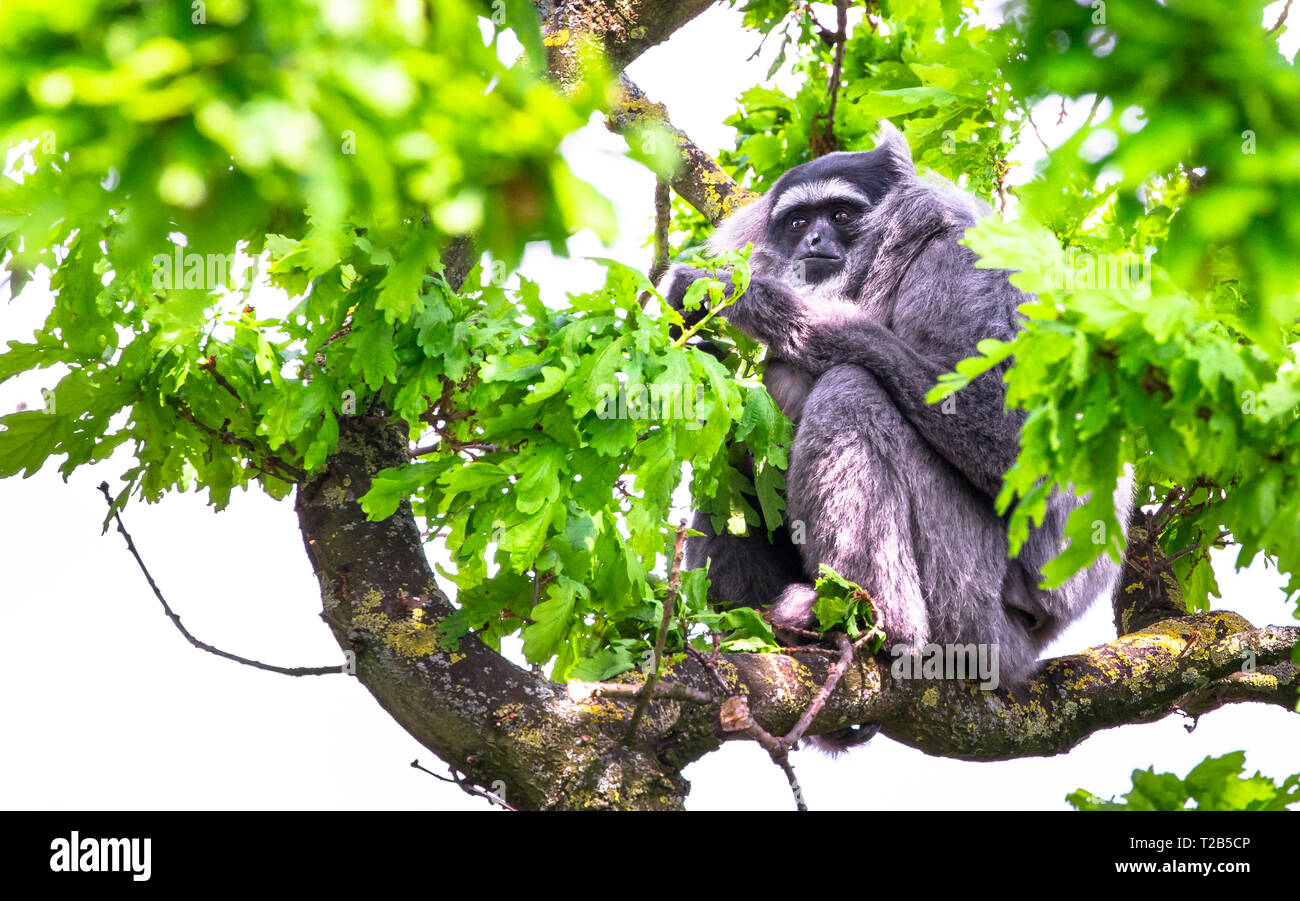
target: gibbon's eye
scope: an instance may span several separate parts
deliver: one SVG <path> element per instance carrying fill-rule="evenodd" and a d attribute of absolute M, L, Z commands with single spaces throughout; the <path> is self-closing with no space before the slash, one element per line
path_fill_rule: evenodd
<path fill-rule="evenodd" d="M 843 225 L 849 222 L 853 217 L 847 209 L 838 209 L 833 215 L 833 221 L 837 224 Z"/>
<path fill-rule="evenodd" d="M 789 221 L 789 228 L 792 230 L 800 230 L 807 226 L 807 221 L 805 218 L 796 216 Z"/>

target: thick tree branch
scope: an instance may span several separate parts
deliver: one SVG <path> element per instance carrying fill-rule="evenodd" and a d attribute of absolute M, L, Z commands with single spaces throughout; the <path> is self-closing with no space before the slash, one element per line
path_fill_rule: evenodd
<path fill-rule="evenodd" d="M 565 91 L 571 91 L 583 81 L 583 38 L 593 38 L 603 51 L 608 69 L 619 74 L 620 95 L 605 121 L 612 131 L 626 136 L 652 125 L 663 127 L 676 139 L 682 164 L 672 182 L 672 187 L 714 225 L 758 195 L 739 186 L 714 160 L 671 124 L 664 106 L 653 102 L 622 71 L 644 51 L 659 43 L 712 4 L 701 0 L 569 0 L 563 3 L 539 0 L 534 4 L 544 21 L 543 30 L 549 76 Z"/>
<path fill-rule="evenodd" d="M 547 50 L 547 66 L 552 78 L 565 90 L 570 90 L 583 79 L 582 43 L 584 38 L 593 38 L 603 50 L 607 67 L 618 73 L 648 49 L 664 41 L 676 30 L 712 5 L 710 0 L 567 0 L 547 15 L 543 27 L 543 37 Z M 553 4 L 537 4 L 543 13 Z"/>
<path fill-rule="evenodd" d="M 697 210 L 712 224 L 717 224 L 736 209 L 755 198 L 757 194 L 742 187 L 724 171 L 714 159 L 702 150 L 684 133 L 673 126 L 663 105 L 649 100 L 641 89 L 625 76 L 620 77 L 621 92 L 619 100 L 609 113 L 606 123 L 611 130 L 622 135 L 634 134 L 649 126 L 661 127 L 669 132 L 677 143 L 682 163 L 671 183 L 674 190 Z"/>
<path fill-rule="evenodd" d="M 1257 629 L 1234 612 L 1212 612 L 1161 622 L 1088 651 L 1044 662 L 1038 676 L 1019 691 L 982 691 L 975 682 L 929 679 L 895 680 L 886 661 L 855 660 L 809 732 L 815 734 L 857 723 L 880 721 L 889 737 L 932 754 L 970 760 L 996 760 L 1064 753 L 1095 732 L 1126 724 L 1152 722 L 1180 709 L 1201 712 L 1236 701 L 1256 701 L 1295 706 L 1297 678 L 1289 656 L 1300 641 L 1300 626 Z M 824 656 L 797 653 L 790 655 L 727 655 L 722 658 L 723 671 L 733 670 L 737 694 L 746 694 L 754 720 L 770 732 L 782 734 L 812 702 L 829 668 Z M 1260 676 L 1240 672 L 1249 666 Z"/>
<path fill-rule="evenodd" d="M 1212 682 L 1204 688 L 1191 692 L 1179 702 L 1180 709 L 1191 716 L 1197 717 L 1230 703 L 1255 702 L 1278 705 L 1294 711 L 1300 699 L 1300 668 L 1288 661 L 1274 665 L 1262 667 L 1254 672 L 1238 672 Z"/>
<path fill-rule="evenodd" d="M 679 769 L 731 739 L 753 737 L 753 732 L 725 719 L 726 706 L 741 697 L 754 724 L 770 735 L 788 735 L 828 681 L 832 661 L 823 653 L 719 655 L 712 669 L 690 657 L 665 670 L 673 695 L 651 701 L 633 747 L 622 745 L 636 697 L 589 696 L 575 702 L 561 686 L 514 666 L 471 635 L 450 650 L 439 646 L 437 624 L 454 610 L 437 588 L 409 507 L 380 523 L 368 522 L 356 502 L 375 470 L 404 460 L 404 435 L 345 420 L 341 449 L 324 475 L 302 487 L 297 508 L 309 556 L 321 582 L 326 618 L 342 645 L 355 651 L 357 676 L 408 731 L 476 785 L 506 784 L 506 801 L 516 807 L 679 807 L 686 791 Z M 887 659 L 856 659 L 848 667 L 807 731 L 812 735 L 859 723 L 882 721 L 886 735 L 933 754 L 977 761 L 1063 753 L 1099 729 L 1159 719 L 1180 709 L 1196 713 L 1239 700 L 1294 704 L 1297 686 L 1289 655 L 1300 639 L 1300 627 L 1255 628 L 1235 613 L 1208 613 L 1159 623 L 1092 650 L 1044 663 L 1040 676 L 1019 692 L 982 691 L 972 682 L 945 680 L 894 680 Z M 699 704 L 705 695 L 725 700 Z"/>
<path fill-rule="evenodd" d="M 409 504 L 383 522 L 369 522 L 356 500 L 368 490 L 373 472 L 407 461 L 404 429 L 382 427 L 358 418 L 342 420 L 339 451 L 328 460 L 327 471 L 300 487 L 296 507 L 308 556 L 320 582 L 325 619 L 342 647 L 355 651 L 357 677 L 393 717 L 417 739 L 475 785 L 505 784 L 504 800 L 515 808 L 679 808 L 687 786 L 673 770 L 663 768 L 643 744 L 629 749 L 622 744 L 626 721 L 611 715 L 607 700 L 573 703 L 562 686 L 516 666 L 471 636 L 448 648 L 440 643 L 438 624 L 455 610 L 437 587 Z M 668 700 L 651 704 L 642 728 L 659 735 L 684 710 L 705 709 Z"/>

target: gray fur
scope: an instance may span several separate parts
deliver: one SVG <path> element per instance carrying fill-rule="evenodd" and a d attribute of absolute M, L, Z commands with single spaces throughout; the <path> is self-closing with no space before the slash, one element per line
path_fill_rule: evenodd
<path fill-rule="evenodd" d="M 977 378 L 945 404 L 927 404 L 925 394 L 985 337 L 1011 341 L 1023 323 L 1016 306 L 1029 299 L 1010 284 L 1005 271 L 975 268 L 976 254 L 958 243 L 983 208 L 948 182 L 917 177 L 905 141 L 891 126 L 873 152 L 832 154 L 786 172 L 769 192 L 735 214 L 718 229 L 709 245 L 717 251 L 753 244 L 751 287 L 724 315 L 769 349 L 766 383 L 776 402 L 798 423 L 787 479 L 787 523 L 803 521 L 808 541 L 795 547 L 787 524 L 770 539 L 759 529 L 747 537 L 714 534 L 708 515 L 697 514 L 693 527 L 706 534 L 688 544 L 687 565 L 711 564 L 711 595 L 720 602 L 768 605 L 776 623 L 805 629 L 812 625 L 810 584 L 823 562 L 865 587 L 875 598 L 890 649 L 898 644 L 918 652 L 928 643 L 977 643 L 997 646 L 1002 685 L 1012 687 L 1033 673 L 1039 652 L 1098 597 L 1112 593 L 1121 568 L 1106 555 L 1058 589 L 1039 589 L 1040 570 L 1063 546 L 1064 519 L 1082 499 L 1058 490 L 1016 559 L 1009 559 L 1006 523 L 993 506 L 1005 473 L 1017 458 L 1023 413 L 1004 409 L 1003 365 Z M 809 210 L 805 226 L 791 220 L 783 194 L 828 179 L 848 181 L 868 197 L 845 232 L 834 232 L 829 211 Z M 796 276 L 791 241 L 804 252 L 821 228 L 830 247 L 846 247 L 836 270 L 807 284 Z M 677 265 L 663 282 L 663 296 L 676 305 L 699 271 Z M 1126 530 L 1132 502 L 1132 481 L 1126 478 L 1115 490 L 1117 520 Z"/>

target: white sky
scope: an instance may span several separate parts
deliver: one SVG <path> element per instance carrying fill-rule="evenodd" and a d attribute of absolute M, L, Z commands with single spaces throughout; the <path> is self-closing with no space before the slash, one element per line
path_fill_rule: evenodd
<path fill-rule="evenodd" d="M 51 469 L 26 480 L 0 480 L 0 602 L 7 640 L 0 658 L 0 809 L 481 809 L 487 805 L 408 767 L 413 758 L 440 773 L 445 768 L 383 711 L 358 682 L 342 676 L 293 679 L 236 665 L 191 648 L 166 620 L 117 533 L 99 534 L 105 504 L 95 487 L 102 479 L 114 484 L 126 464 L 120 454 L 106 465 L 76 472 L 66 484 Z M 1064 795 L 1081 786 L 1107 796 L 1127 790 L 1134 767 L 1183 773 L 1206 756 L 1246 749 L 1248 768 L 1279 778 L 1300 769 L 1300 717 L 1277 708 L 1240 705 L 1208 715 L 1190 735 L 1181 716 L 1097 734 L 1067 755 L 986 765 L 934 758 L 881 737 L 835 762 L 808 750 L 793 758 L 807 798 L 813 809 L 1053 809 L 1066 807 Z M 341 663 L 341 653 L 319 616 L 320 600 L 289 502 L 276 503 L 259 494 L 241 495 L 218 517 L 193 493 L 127 509 L 126 523 L 169 601 L 195 636 L 232 652 L 285 666 Z M 740 32 L 738 14 L 715 7 L 631 66 L 628 73 L 707 151 L 730 145 L 735 134 L 720 122 L 734 111 L 735 95 L 763 78 L 771 56 L 746 63 L 758 39 Z M 652 177 L 623 156 L 623 142 L 595 123 L 568 140 L 565 150 L 576 171 L 613 200 L 625 231 L 614 247 L 603 247 L 588 231 L 570 241 L 572 256 L 610 256 L 645 267 L 650 253 L 640 245 L 651 223 Z M 686 768 L 692 809 L 788 809 L 793 805 L 783 777 L 756 746 L 736 742 Z M 1276 572 L 1258 567 L 1234 575 L 1231 551 L 1216 557 L 1225 606 L 1260 624 L 1290 621 Z M 589 290 L 603 279 L 603 268 L 580 260 L 557 260 L 543 251 L 528 253 L 523 270 L 550 292 Z M 47 313 L 49 297 L 36 286 L 0 312 L 0 342 L 28 338 Z M 1073 652 L 1114 638 L 1109 608 L 1100 604 L 1056 643 L 1048 654 Z M 44 373 L 0 384 L 0 412 L 41 403 L 39 389 L 58 379 Z"/>

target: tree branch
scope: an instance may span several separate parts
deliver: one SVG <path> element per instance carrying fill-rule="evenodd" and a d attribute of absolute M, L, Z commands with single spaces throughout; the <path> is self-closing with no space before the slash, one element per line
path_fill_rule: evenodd
<path fill-rule="evenodd" d="M 295 505 L 307 554 L 320 583 L 325 619 L 341 646 L 355 652 L 357 678 L 406 730 L 475 786 L 503 782 L 509 803 L 518 809 L 581 808 L 680 808 L 687 786 L 674 769 L 662 765 L 642 741 L 632 748 L 623 746 L 625 702 L 602 698 L 572 702 L 562 686 L 516 666 L 472 636 L 445 644 L 437 625 L 456 611 L 438 587 L 408 502 L 386 520 L 371 523 L 356 500 L 369 489 L 373 473 L 409 460 L 405 429 L 350 417 L 340 422 L 340 446 L 321 472 L 299 487 Z M 681 717 L 708 723 L 708 708 L 665 699 L 651 704 L 642 730 L 660 735 Z"/>
<path fill-rule="evenodd" d="M 672 124 L 663 105 L 651 101 L 622 71 L 646 50 L 664 40 L 712 4 L 703 0 L 571 0 L 562 4 L 539 0 L 533 4 L 544 18 L 543 32 L 549 76 L 565 91 L 571 91 L 583 81 L 582 37 L 594 37 L 604 53 L 607 67 L 619 75 L 620 96 L 607 115 L 606 125 L 613 131 L 626 136 L 650 125 L 660 125 L 676 137 L 682 164 L 671 187 L 714 225 L 758 195 L 739 186 L 714 160 Z"/>
<path fill-rule="evenodd" d="M 159 588 L 137 549 L 119 514 L 115 511 L 108 484 L 102 481 L 98 487 L 105 497 L 119 533 L 123 536 L 128 549 L 167 616 L 181 635 L 195 648 L 237 663 L 266 671 L 295 677 L 344 673 L 350 672 L 350 664 L 314 667 L 283 667 L 240 656 L 223 650 L 198 639 L 184 626 L 180 618 L 172 609 Z"/>
<path fill-rule="evenodd" d="M 635 740 L 638 727 L 653 696 L 654 688 L 662 673 L 664 660 L 663 655 L 667 635 L 673 617 L 681 579 L 681 567 L 687 528 L 685 519 L 682 519 L 676 530 L 674 548 L 670 565 L 670 575 L 659 628 L 653 650 L 653 667 L 647 678 L 630 721 L 625 742 L 630 744 Z"/>
<path fill-rule="evenodd" d="M 879 660 L 856 660 L 810 730 L 813 734 L 878 719 L 889 737 L 932 754 L 968 760 L 997 760 L 1064 753 L 1094 732 L 1126 724 L 1152 722 L 1180 709 L 1206 710 L 1245 700 L 1294 705 L 1297 687 L 1289 656 L 1300 641 L 1300 626 L 1257 629 L 1234 612 L 1213 612 L 1164 621 L 1082 653 L 1044 662 L 1038 676 L 1018 691 L 981 691 L 972 681 L 928 679 L 898 680 L 891 677 L 888 665 Z M 724 660 L 737 668 L 755 720 L 766 729 L 781 733 L 811 701 L 827 667 L 825 657 L 793 655 L 727 655 Z M 1237 678 L 1244 666 L 1252 666 L 1261 677 Z"/>
<path fill-rule="evenodd" d="M 547 67 L 553 79 L 567 92 L 583 80 L 582 40 L 586 37 L 594 38 L 603 51 L 606 63 L 613 72 L 619 72 L 648 49 L 664 41 L 676 30 L 712 5 L 711 0 L 568 0 L 546 17 L 543 27 L 543 37 L 547 52 Z M 544 12 L 543 4 L 535 4 Z"/>
<path fill-rule="evenodd" d="M 663 105 L 649 100 L 641 89 L 625 76 L 620 78 L 621 93 L 618 101 L 610 110 L 606 123 L 610 130 L 622 135 L 634 134 L 647 126 L 659 126 L 668 131 L 676 140 L 682 163 L 671 183 L 674 190 L 697 210 L 712 224 L 716 224 L 740 207 L 757 197 L 756 193 L 742 187 L 708 154 L 703 151 L 684 133 L 673 126 Z"/>

